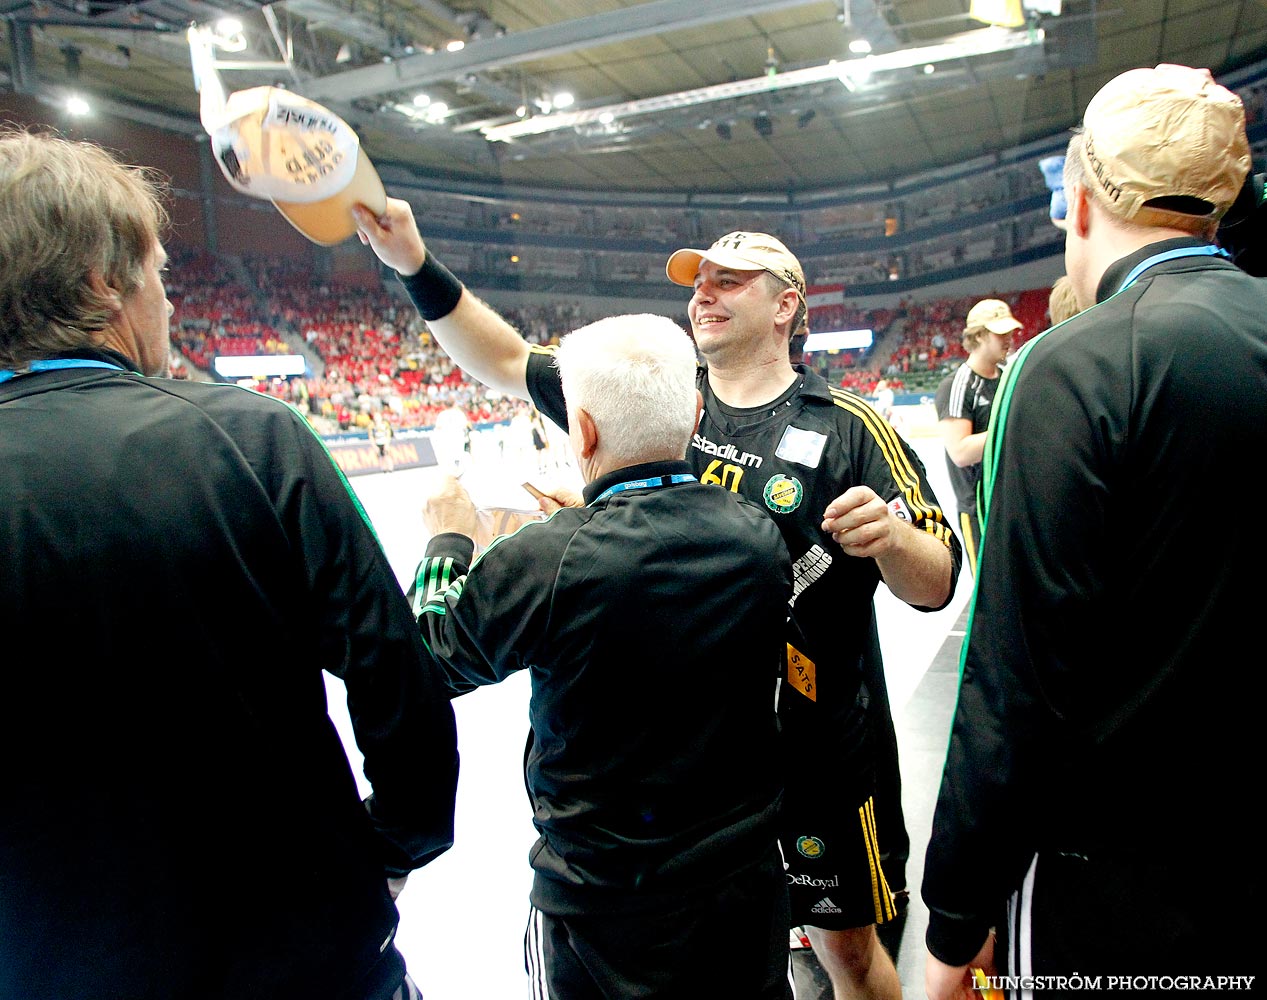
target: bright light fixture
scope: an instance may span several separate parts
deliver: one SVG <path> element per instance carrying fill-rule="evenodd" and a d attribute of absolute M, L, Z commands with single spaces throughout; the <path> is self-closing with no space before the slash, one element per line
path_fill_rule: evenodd
<path fill-rule="evenodd" d="M 553 106 L 557 109 L 566 108 L 572 106 L 575 102 L 575 96 L 570 92 L 563 91 L 555 94 L 552 100 Z"/>
<path fill-rule="evenodd" d="M 863 55 L 871 53 L 872 47 L 869 41 L 863 38 L 853 39 L 849 44 L 849 51 L 855 54 Z"/>
<path fill-rule="evenodd" d="M 493 125 L 469 125 L 472 130 L 476 128 L 490 141 L 507 141 L 597 122 L 605 115 L 611 115 L 613 120 L 688 107 L 810 85 L 836 79 L 852 91 L 876 75 L 888 71 L 940 64 L 987 54 L 1043 45 L 1046 33 L 1041 29 L 1016 31 L 998 28 L 983 28 L 958 34 L 931 45 L 914 47 L 789 71 L 601 107 L 560 113 Z"/>
<path fill-rule="evenodd" d="M 89 104 L 82 98 L 77 95 L 72 95 L 67 99 L 65 107 L 68 113 L 75 116 L 82 116 L 88 114 L 91 110 Z"/>

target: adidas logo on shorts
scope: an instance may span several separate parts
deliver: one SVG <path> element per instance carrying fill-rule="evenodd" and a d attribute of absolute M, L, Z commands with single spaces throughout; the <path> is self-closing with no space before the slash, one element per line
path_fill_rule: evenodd
<path fill-rule="evenodd" d="M 839 914 L 842 912 L 829 897 L 825 897 L 811 907 L 811 913 L 822 914 Z"/>

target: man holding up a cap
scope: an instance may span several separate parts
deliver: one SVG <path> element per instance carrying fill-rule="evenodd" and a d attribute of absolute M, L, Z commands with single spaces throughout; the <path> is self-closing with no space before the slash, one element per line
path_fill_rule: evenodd
<path fill-rule="evenodd" d="M 794 606 L 801 629 L 781 683 L 780 712 L 784 722 L 787 788 L 781 835 L 794 923 L 804 925 L 838 996 L 897 997 L 901 987 L 892 961 L 879 943 L 874 926 L 897 915 L 887 876 L 904 888 L 905 830 L 901 817 L 896 756 L 872 604 L 875 588 L 882 578 L 897 597 L 921 609 L 939 609 L 952 598 L 961 549 L 927 481 L 920 459 L 870 405 L 789 359 L 789 341 L 805 324 L 804 276 L 800 264 L 781 242 L 765 234 L 736 231 L 703 250 L 678 250 L 667 263 L 670 279 L 695 288 L 688 307 L 696 346 L 708 366 L 701 369 L 702 417 L 687 457 L 702 482 L 727 488 L 760 505 L 778 525 L 794 562 Z M 385 216 L 358 213 L 363 238 L 399 275 L 441 345 L 463 369 L 498 390 L 528 399 L 564 427 L 566 408 L 551 349 L 531 346 L 426 252 L 407 204 L 391 199 Z M 887 869 L 881 866 L 887 840 L 895 844 Z"/>
<path fill-rule="evenodd" d="M 962 337 L 968 356 L 964 363 L 940 382 L 935 398 L 935 406 L 946 454 L 946 464 L 957 502 L 960 533 L 969 567 L 975 576 L 980 537 L 980 527 L 977 511 L 977 487 L 981 477 L 981 463 L 992 404 L 999 381 L 1000 370 L 1010 350 L 1012 335 L 1023 326 L 1012 314 L 1007 303 L 997 299 L 984 299 L 969 309 Z"/>
<path fill-rule="evenodd" d="M 1259 699 L 1246 689 L 1244 650 L 1261 648 L 1263 544 L 1234 514 L 1239 497 L 1226 488 L 1245 480 L 1267 446 L 1267 285 L 1236 268 L 1210 240 L 1251 166 L 1241 101 L 1203 70 L 1166 65 L 1126 72 L 1107 83 L 1091 101 L 1066 156 L 1066 267 L 1082 312 L 1025 345 L 1004 374 L 984 458 L 984 535 L 950 747 L 927 855 L 923 892 L 929 908 L 927 987 L 931 1000 L 967 995 L 973 964 L 1023 976 L 1074 976 L 1110 989 L 1115 977 L 1194 978 L 1255 973 L 1261 951 L 1262 880 L 1258 864 L 1234 862 L 1260 838 L 1254 794 L 1244 781 L 1261 767 Z"/>

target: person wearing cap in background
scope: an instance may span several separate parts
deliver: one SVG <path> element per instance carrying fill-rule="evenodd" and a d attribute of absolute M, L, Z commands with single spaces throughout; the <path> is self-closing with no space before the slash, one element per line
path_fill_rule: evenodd
<path fill-rule="evenodd" d="M 170 313 L 164 288 L 163 207 L 149 178 L 92 145 L 6 129 L 0 145 L 0 546 L 7 556 L 0 591 L 0 627 L 6 637 L 5 716 L 0 732 L 5 792 L 0 817 L 0 996 L 25 1000 L 120 997 L 412 1000 L 417 995 L 393 941 L 399 917 L 393 900 L 408 873 L 444 852 L 452 842 L 458 760 L 453 712 L 392 570 L 344 477 L 299 412 L 271 397 L 230 386 L 168 378 Z M 322 668 L 342 678 L 372 794 L 362 803 L 338 733 L 327 714 Z"/>
<path fill-rule="evenodd" d="M 954 592 L 962 552 L 913 450 L 868 403 L 790 360 L 791 343 L 805 328 L 804 273 L 785 245 L 767 234 L 735 232 L 704 250 L 679 250 L 667 262 L 669 279 L 695 289 L 687 307 L 701 366 L 702 419 L 686 456 L 702 482 L 733 491 L 761 506 L 780 529 L 794 562 L 794 611 L 805 636 L 791 652 L 781 688 L 786 792 L 782 841 L 795 924 L 804 926 L 838 996 L 898 997 L 901 983 L 875 929 L 899 913 L 891 887 L 904 888 L 908 841 L 901 811 L 896 745 L 874 618 L 873 595 L 881 578 L 898 598 L 922 610 L 944 608 Z M 497 390 L 530 400 L 562 427 L 568 420 L 552 349 L 532 345 L 461 284 L 425 247 L 407 203 L 390 198 L 385 215 L 357 210 L 363 239 L 397 272 L 439 343 L 462 369 Z"/>
<path fill-rule="evenodd" d="M 1261 648 L 1263 546 L 1252 523 L 1242 526 L 1236 485 L 1252 478 L 1267 445 L 1267 285 L 1238 269 L 1212 241 L 1216 226 L 1241 189 L 1251 163 L 1241 101 L 1202 69 L 1162 65 L 1119 74 L 1092 98 L 1066 155 L 1066 268 L 1082 312 L 1025 344 L 1004 373 L 984 457 L 984 538 L 963 652 L 959 698 L 925 866 L 923 894 L 929 908 L 927 986 L 931 1000 L 967 995 L 974 964 L 1018 975 L 1079 977 L 1111 988 L 1110 977 L 1192 977 L 1241 975 L 1261 965 L 1262 875 L 1251 857 L 1262 832 L 1251 784 L 1262 765 L 1260 705 L 1247 652 Z"/>
<path fill-rule="evenodd" d="M 530 723 L 523 773 L 540 839 L 529 853 L 534 874 L 525 949 L 533 996 L 573 999 L 718 996 L 788 1000 L 788 905 L 776 834 L 783 780 L 773 695 L 785 648 L 783 628 L 792 581 L 791 561 L 777 530 L 753 503 L 701 484 L 683 458 L 699 416 L 695 350 L 684 330 L 665 316 L 635 315 L 603 319 L 564 336 L 554 355 L 565 387 L 573 449 L 585 483 L 583 502 L 495 540 L 473 561 L 476 515 L 469 496 L 452 477 L 426 498 L 423 516 L 431 535 L 411 593 L 421 628 L 455 696 L 526 670 L 531 674 Z M 701 960 L 702 953 L 725 956 L 716 964 Z"/>
<path fill-rule="evenodd" d="M 977 489 L 981 476 L 981 462 L 991 409 L 999 382 L 1000 371 L 1009 353 L 1013 336 L 1023 325 L 1015 318 L 1006 302 L 998 299 L 984 299 L 969 309 L 962 338 L 968 357 L 957 369 L 942 379 L 935 394 L 935 407 L 946 455 L 946 465 L 958 506 L 958 526 L 969 568 L 975 576 L 980 534 L 977 506 Z"/>

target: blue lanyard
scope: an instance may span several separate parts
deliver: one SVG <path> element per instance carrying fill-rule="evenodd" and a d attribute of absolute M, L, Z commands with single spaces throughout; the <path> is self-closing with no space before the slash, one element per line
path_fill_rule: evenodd
<path fill-rule="evenodd" d="M 667 477 L 657 477 L 649 479 L 634 480 L 618 483 L 610 487 L 592 501 L 591 506 L 617 493 L 632 489 L 657 488 L 673 484 L 697 481 L 695 476 L 690 474 L 674 474 Z"/>
<path fill-rule="evenodd" d="M 51 359 L 33 361 L 23 370 L 22 374 L 50 370 L 77 368 L 102 368 L 123 371 L 121 366 L 111 363 L 87 359 Z M 20 373 L 13 370 L 0 370 L 0 384 L 15 377 Z"/>
<path fill-rule="evenodd" d="M 1179 248 L 1151 256 L 1135 267 L 1127 276 L 1117 291 L 1123 291 L 1135 282 L 1145 270 L 1157 264 L 1174 259 L 1192 256 L 1221 256 L 1230 259 L 1230 254 L 1222 248 L 1212 245 L 1207 246 Z"/>

